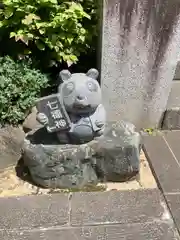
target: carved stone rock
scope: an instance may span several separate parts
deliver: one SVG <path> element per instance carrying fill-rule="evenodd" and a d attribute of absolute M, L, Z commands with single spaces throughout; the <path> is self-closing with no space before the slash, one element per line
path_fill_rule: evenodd
<path fill-rule="evenodd" d="M 123 181 L 135 175 L 139 172 L 139 160 L 141 144 L 141 139 L 139 134 L 134 130 L 134 126 L 124 122 L 119 123 L 121 124 L 110 124 L 106 127 L 104 135 L 88 143 L 79 145 L 65 144 L 67 145 L 60 145 L 56 133 L 49 134 L 45 128 L 44 128 L 28 133 L 24 141 L 23 152 L 23 157 L 25 165 L 29 168 L 32 178 L 36 184 L 38 184 L 44 187 L 53 188 L 81 188 L 91 184 L 95 185 L 100 181 Z"/>
<path fill-rule="evenodd" d="M 0 171 L 4 171 L 4 169 L 10 166 L 14 166 L 17 162 L 21 156 L 21 150 L 23 143 L 25 135 L 25 134 L 21 127 L 16 127 L 8 126 L 7 124 L 7 126 L 0 128 Z"/>

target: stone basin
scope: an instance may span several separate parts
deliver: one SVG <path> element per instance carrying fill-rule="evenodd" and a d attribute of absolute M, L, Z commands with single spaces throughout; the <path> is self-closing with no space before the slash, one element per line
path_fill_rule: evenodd
<path fill-rule="evenodd" d="M 74 145 L 70 144 L 62 145 L 59 144 L 55 134 L 49 134 L 44 127 L 32 131 L 27 134 L 24 140 L 23 149 L 23 156 L 24 163 L 29 169 L 32 178 L 35 183 L 46 188 L 82 188 L 89 185 L 95 185 L 100 182 L 105 182 L 109 181 L 114 182 L 119 182 L 126 181 L 135 176 L 139 173 L 141 141 L 140 134 L 133 129 L 135 129 L 132 124 L 121 121 L 119 124 L 113 123 L 107 125 L 105 131 L 104 135 L 88 143 L 79 145 Z"/>

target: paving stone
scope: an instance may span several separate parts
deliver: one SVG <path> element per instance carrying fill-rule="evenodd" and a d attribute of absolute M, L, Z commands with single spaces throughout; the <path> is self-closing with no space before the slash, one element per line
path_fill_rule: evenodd
<path fill-rule="evenodd" d="M 86 239 L 93 240 L 97 239 L 99 240 L 103 240 L 107 239 L 106 236 L 105 228 L 103 227 L 88 227 L 86 228 L 69 228 L 63 229 L 57 230 L 59 229 L 44 230 L 44 229 L 39 231 L 27 232 L 28 231 L 18 233 L 8 232 L 3 232 L 3 230 L 0 234 L 1 239 L 4 240 L 8 240 L 13 238 L 13 240 L 66 240 L 73 239 L 78 240 L 82 240 Z"/>
<path fill-rule="evenodd" d="M 106 231 L 107 237 L 107 239 L 112 240 L 126 239 L 127 240 L 175 240 L 179 240 L 179 236 L 177 232 L 174 227 L 166 223 L 158 222 L 155 222 L 151 223 L 141 223 L 135 224 L 123 225 L 108 227 Z"/>
<path fill-rule="evenodd" d="M 165 195 L 168 205 L 173 216 L 173 218 L 179 231 L 180 231 L 180 193 L 178 194 L 169 194 Z"/>
<path fill-rule="evenodd" d="M 33 196 L 26 196 L 18 198 L 0 198 L 0 229 L 29 229 L 37 227 L 46 227 L 66 224 L 68 221 L 68 196 L 65 194 L 53 194 L 55 195 Z"/>
<path fill-rule="evenodd" d="M 136 179 L 132 181 L 120 182 L 108 182 L 105 184 L 103 185 L 106 187 L 106 191 L 116 190 L 120 191 L 127 190 L 137 190 L 141 188 L 141 187 L 138 181 Z"/>
<path fill-rule="evenodd" d="M 161 204 L 160 192 L 156 189 L 152 189 L 150 190 L 122 191 L 113 191 L 98 193 L 74 193 L 72 196 L 72 201 L 71 205 L 72 209 L 72 214 L 71 219 L 72 225 L 83 225 L 102 223 L 114 223 L 139 222 L 150 221 L 159 218 L 163 215 L 164 210 Z"/>
<path fill-rule="evenodd" d="M 52 230 L 45 229 L 34 231 L 14 232 L 0 231 L 0 239 L 3 240 L 10 240 L 8 239 L 19 240 L 60 240 L 69 239 L 82 240 L 86 239 L 93 240 L 97 239 L 98 240 L 120 240 L 118 239 L 137 240 L 180 240 L 175 229 L 174 231 L 173 226 L 166 223 L 160 222 L 155 222 L 151 223 L 142 223 L 123 225 L 125 224 L 113 226 L 101 226 L 73 228 L 59 229 L 50 229 Z"/>
<path fill-rule="evenodd" d="M 169 131 L 165 133 L 164 134 L 165 141 L 167 141 L 167 143 L 169 146 L 169 147 L 173 153 L 180 167 L 180 149 L 179 145 L 180 141 L 180 131 Z"/>
<path fill-rule="evenodd" d="M 177 162 L 165 141 L 163 138 L 163 135 L 159 135 L 155 136 L 147 136 L 143 138 L 143 147 L 145 154 L 148 159 L 160 186 L 161 186 L 163 192 L 180 192 L 180 170 L 179 166 Z"/>

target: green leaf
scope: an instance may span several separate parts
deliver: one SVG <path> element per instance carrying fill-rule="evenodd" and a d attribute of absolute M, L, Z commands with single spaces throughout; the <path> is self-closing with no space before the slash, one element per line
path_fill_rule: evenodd
<path fill-rule="evenodd" d="M 0 57 L 0 103 L 1 101 L 0 108 L 0 115 L 1 123 L 6 123 L 15 125 L 22 122 L 26 117 L 28 112 L 34 104 L 36 98 L 39 97 L 42 88 L 46 88 L 48 84 L 48 80 L 47 76 L 43 74 L 38 70 L 34 69 L 28 62 L 20 61 L 15 61 L 11 59 L 12 58 L 8 57 Z"/>
<path fill-rule="evenodd" d="M 56 46 L 54 48 L 56 52 L 59 52 L 59 48 L 60 47 Z"/>
<path fill-rule="evenodd" d="M 30 25 L 33 21 L 34 20 L 40 20 L 40 17 L 36 15 L 31 13 L 32 14 L 27 15 L 22 21 L 22 23 L 26 25 Z"/>
<path fill-rule="evenodd" d="M 36 47 L 37 45 L 38 49 L 44 51 L 45 50 L 45 46 L 41 41 L 37 40 L 36 43 Z"/>
<path fill-rule="evenodd" d="M 57 0 L 49 0 L 47 1 L 55 5 L 59 3 L 58 2 Z"/>
<path fill-rule="evenodd" d="M 73 63 L 73 61 L 69 60 L 66 61 L 66 62 L 69 68 Z"/>
<path fill-rule="evenodd" d="M 28 44 L 29 39 L 27 35 L 16 35 L 15 37 L 16 41 L 20 41 L 19 40 L 26 44 L 27 46 Z"/>
<path fill-rule="evenodd" d="M 68 37 L 67 40 L 68 43 L 71 44 L 73 40 L 73 38 Z"/>
<path fill-rule="evenodd" d="M 83 43 L 85 40 L 85 36 L 81 35 L 80 34 L 79 38 Z"/>
<path fill-rule="evenodd" d="M 70 59 L 74 62 L 78 61 L 78 60 L 77 56 L 73 55 L 70 55 Z"/>
<path fill-rule="evenodd" d="M 16 33 L 15 32 L 11 32 L 10 34 L 10 38 L 12 38 L 16 36 Z"/>
<path fill-rule="evenodd" d="M 4 15 L 6 19 L 10 18 L 13 14 L 13 12 L 11 8 L 5 8 L 4 13 Z"/>
<path fill-rule="evenodd" d="M 44 23 L 40 22 L 36 22 L 35 24 L 37 28 L 38 29 L 40 29 L 43 25 L 44 27 Z"/>
<path fill-rule="evenodd" d="M 45 32 L 45 30 L 43 29 L 39 29 L 40 34 L 44 34 Z"/>
<path fill-rule="evenodd" d="M 24 52 L 25 55 L 29 55 L 31 52 L 31 50 L 29 49 L 25 49 Z"/>
<path fill-rule="evenodd" d="M 49 67 L 49 63 L 53 61 L 57 64 L 63 60 L 69 63 L 68 65 L 78 61 L 78 57 L 82 53 L 89 51 L 94 50 L 96 41 L 92 40 L 97 36 L 98 16 L 97 0 L 39 0 L 2 0 L 5 7 L 2 12 L 0 9 L 0 19 L 1 39 L 5 42 L 11 38 L 12 45 L 14 48 L 12 51 L 14 56 L 24 58 L 28 56 L 37 59 L 40 65 L 46 63 Z M 19 45 L 19 41 L 25 44 Z M 7 53 L 10 49 L 4 49 Z M 37 48 L 33 47 L 37 45 Z M 39 51 L 36 51 L 38 47 Z"/>
<path fill-rule="evenodd" d="M 27 33 L 27 36 L 29 40 L 34 38 L 34 35 L 31 33 Z"/>

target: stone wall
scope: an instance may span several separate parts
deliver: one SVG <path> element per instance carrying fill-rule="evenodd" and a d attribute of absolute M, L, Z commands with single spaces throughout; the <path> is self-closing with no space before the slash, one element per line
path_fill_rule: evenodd
<path fill-rule="evenodd" d="M 119 120 L 121 119 L 128 120 L 135 124 L 138 128 L 158 127 L 166 107 L 178 59 L 180 59 L 180 1 L 174 0 L 103 0 L 102 29 L 102 37 L 101 42 L 102 46 L 101 57 L 101 82 L 103 93 L 104 103 L 108 113 L 107 117 L 109 121 Z"/>

